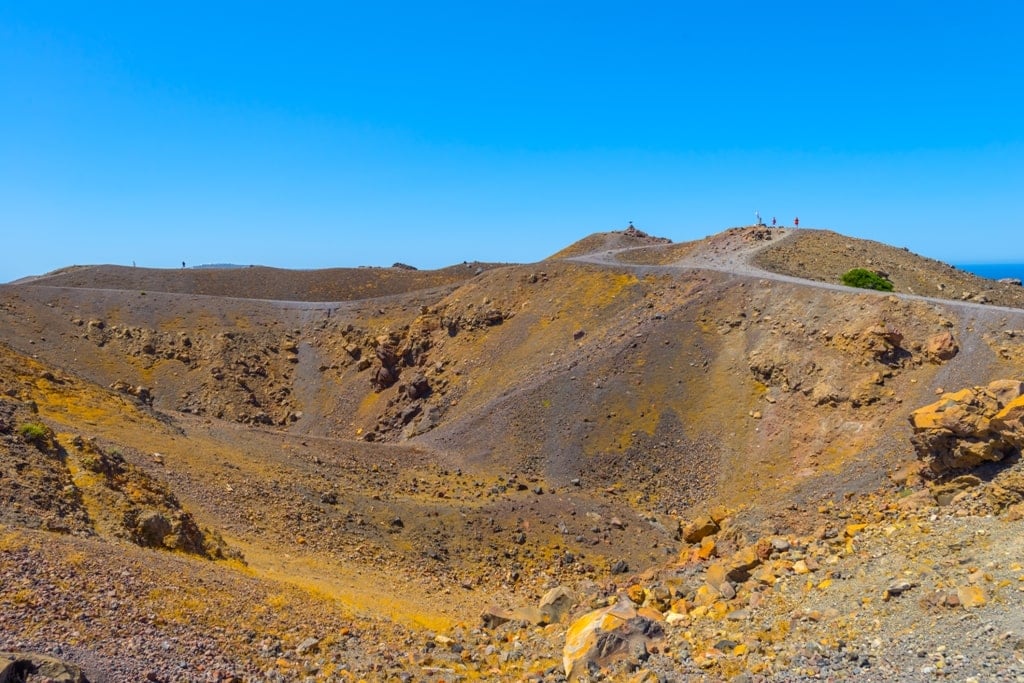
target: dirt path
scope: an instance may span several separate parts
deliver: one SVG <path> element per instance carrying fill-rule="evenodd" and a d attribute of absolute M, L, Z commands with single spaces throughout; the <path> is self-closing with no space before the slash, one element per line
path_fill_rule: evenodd
<path fill-rule="evenodd" d="M 761 279 L 835 291 L 881 296 L 895 296 L 901 299 L 926 302 L 953 309 L 965 318 L 970 318 L 972 323 L 988 325 L 1011 324 L 1024 324 L 1024 309 L 895 292 L 879 292 L 785 275 L 765 270 L 755 265 L 752 261 L 757 254 L 799 234 L 799 230 L 788 228 L 764 228 L 770 239 L 748 240 L 746 231 L 728 231 L 714 236 L 685 258 L 665 266 L 639 266 L 623 262 L 617 258 L 621 253 L 650 247 L 634 247 L 596 252 L 566 259 L 571 261 L 643 271 L 654 270 L 709 270 L 741 277 Z"/>

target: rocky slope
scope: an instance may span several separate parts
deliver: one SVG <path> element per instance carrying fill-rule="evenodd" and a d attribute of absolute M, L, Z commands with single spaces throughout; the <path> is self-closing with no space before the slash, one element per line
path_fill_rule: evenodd
<path fill-rule="evenodd" d="M 743 227 L 681 245 L 633 231 L 592 235 L 542 263 L 496 267 L 465 265 L 434 273 L 395 268 L 304 274 L 78 268 L 0 289 L 0 543 L 4 543 L 1 650 L 55 654 L 82 665 L 90 680 L 352 680 L 775 679 L 925 680 L 942 669 L 963 677 L 1018 676 L 1015 645 L 980 654 L 997 637 L 1016 643 L 1014 570 L 1017 441 L 1005 436 L 985 451 L 978 420 L 995 420 L 977 392 L 958 423 L 946 403 L 968 396 L 953 391 L 1020 377 L 1024 356 L 1024 311 L 963 300 L 958 283 L 922 298 L 923 284 L 948 277 L 949 267 L 893 249 L 815 232 Z M 884 268 L 897 286 L 893 295 L 842 288 L 823 264 L 840 263 Z M 950 453 L 999 451 L 999 459 L 933 455 L 940 446 Z M 977 621 L 977 635 L 957 640 L 956 631 Z M 909 413 L 936 401 L 945 408 L 930 407 L 912 426 Z M 133 639 L 111 664 L 117 638 Z M 947 432 L 914 436 L 925 422 Z M 262 606 L 240 618 L 240 603 Z M 322 292 L 333 301 L 303 301 Z M 990 291 L 975 278 L 970 291 Z"/>
<path fill-rule="evenodd" d="M 828 282 L 838 282 L 842 274 L 855 266 L 879 272 L 892 281 L 897 291 L 903 293 L 1015 307 L 1024 306 L 1024 289 L 1020 285 L 1003 283 L 979 277 L 935 260 L 923 258 L 904 249 L 875 242 L 852 239 L 830 231 L 816 230 L 797 231 L 793 238 L 775 249 L 763 252 L 756 260 L 757 265 L 771 271 L 803 278 Z"/>

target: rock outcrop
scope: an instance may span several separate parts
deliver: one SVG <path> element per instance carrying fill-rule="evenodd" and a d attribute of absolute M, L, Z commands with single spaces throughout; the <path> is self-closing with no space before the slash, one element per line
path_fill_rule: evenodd
<path fill-rule="evenodd" d="M 652 608 L 637 608 L 629 599 L 621 599 L 611 605 L 588 613 L 573 623 L 567 632 L 563 655 L 563 666 L 567 677 L 571 682 L 590 672 L 591 666 L 598 670 L 611 662 L 626 658 L 646 660 L 648 652 L 648 644 L 663 637 L 663 616 Z"/>
<path fill-rule="evenodd" d="M 32 403 L 25 403 L 0 397 L 0 524 L 72 534 L 89 535 L 91 531 L 89 516 L 64 461 L 65 453 L 55 439 L 51 428 L 40 421 Z"/>
<path fill-rule="evenodd" d="M 167 550 L 174 550 L 211 559 L 223 559 L 238 555 L 226 547 L 217 534 L 204 532 L 168 487 L 129 463 L 117 449 L 103 447 L 94 439 L 84 439 L 79 436 L 72 440 L 73 447 L 67 455 L 78 473 L 75 477 L 75 495 L 91 502 L 95 512 L 92 522 L 98 532 L 128 539 L 139 546 Z"/>
<path fill-rule="evenodd" d="M 513 609 L 506 609 L 495 606 L 489 606 L 481 613 L 481 619 L 485 628 L 497 628 L 507 623 L 512 622 L 541 626 L 559 622 L 567 617 L 575 604 L 576 599 L 571 590 L 563 586 L 559 586 L 548 591 L 541 599 L 537 606 L 526 606 Z"/>
<path fill-rule="evenodd" d="M 1015 452 L 1019 453 L 1024 442 L 1024 382 L 1016 380 L 997 380 L 984 387 L 976 387 L 945 394 L 936 402 L 914 411 L 909 418 L 914 431 L 911 439 L 920 460 L 925 463 L 933 475 L 974 467 L 984 462 L 996 462 Z"/>
<path fill-rule="evenodd" d="M 79 667 L 51 657 L 35 653 L 13 652 L 0 652 L 0 683 L 21 683 L 25 681 L 48 681 L 54 683 L 90 683 Z"/>
<path fill-rule="evenodd" d="M 632 223 L 621 233 L 627 237 L 647 241 L 648 241 L 654 244 L 670 244 L 671 240 L 667 238 L 654 236 L 638 229 Z"/>

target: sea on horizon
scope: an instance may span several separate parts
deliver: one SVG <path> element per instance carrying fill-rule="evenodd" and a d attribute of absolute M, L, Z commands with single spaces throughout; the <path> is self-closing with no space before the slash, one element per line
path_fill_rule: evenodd
<path fill-rule="evenodd" d="M 991 263 L 987 264 L 955 264 L 958 269 L 986 278 L 996 280 L 1004 278 L 1017 278 L 1024 282 L 1024 264 L 1016 263 Z"/>

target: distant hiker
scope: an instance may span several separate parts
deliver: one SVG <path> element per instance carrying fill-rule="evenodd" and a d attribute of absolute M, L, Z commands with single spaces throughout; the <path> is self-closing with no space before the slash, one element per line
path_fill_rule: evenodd
<path fill-rule="evenodd" d="M 760 213 L 758 213 L 760 212 L 755 210 L 756 225 L 759 226 L 763 225 L 763 224 Z"/>
<path fill-rule="evenodd" d="M 136 267 L 136 263 L 133 259 L 132 266 L 134 268 Z"/>
<path fill-rule="evenodd" d="M 182 261 L 182 267 L 183 269 L 187 266 L 186 265 L 185 261 Z"/>
<path fill-rule="evenodd" d="M 773 228 L 776 227 L 776 218 L 773 216 L 771 220 L 771 224 Z"/>
<path fill-rule="evenodd" d="M 797 216 L 794 220 L 794 223 L 795 227 L 799 228 L 799 219 Z"/>

